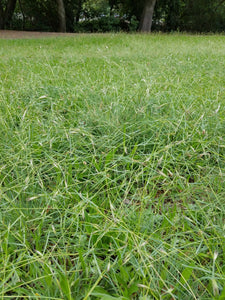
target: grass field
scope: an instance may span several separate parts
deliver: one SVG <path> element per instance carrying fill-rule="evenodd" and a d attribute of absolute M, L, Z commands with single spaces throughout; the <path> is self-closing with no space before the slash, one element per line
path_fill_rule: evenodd
<path fill-rule="evenodd" d="M 142 300 L 159 299 L 225 299 L 225 72 L 225 36 L 149 35 L 119 35 L 80 35 L 72 37 L 31 40 L 0 40 L 0 286 L 0 299 L 86 299 L 113 300 L 138 299 Z"/>

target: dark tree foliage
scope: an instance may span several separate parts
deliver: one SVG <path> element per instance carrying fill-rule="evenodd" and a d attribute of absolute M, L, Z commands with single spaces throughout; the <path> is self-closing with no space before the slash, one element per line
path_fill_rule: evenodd
<path fill-rule="evenodd" d="M 156 2 L 155 12 L 155 16 L 153 24 L 153 28 L 157 30 L 170 31 L 179 31 L 202 32 L 208 32 L 225 31 L 225 0 L 160 0 Z"/>
<path fill-rule="evenodd" d="M 0 27 L 5 29 L 9 28 L 31 30 L 60 31 L 65 31 L 65 28 L 68 32 L 79 31 L 98 32 L 113 31 L 129 31 L 138 29 L 144 31 L 174 31 L 209 32 L 225 31 L 225 0 L 140 0 L 136 1 L 132 0 L 0 0 Z"/>
<path fill-rule="evenodd" d="M 16 1 L 18 0 L 0 0 L 0 29 L 4 29 L 10 26 L 10 23 L 14 13 L 16 5 Z"/>
<path fill-rule="evenodd" d="M 182 18 L 181 30 L 193 31 L 200 32 L 206 32 L 225 31 L 225 1 L 217 0 L 197 0 L 199 1 L 191 0 L 187 0 L 183 10 Z"/>
<path fill-rule="evenodd" d="M 16 13 L 17 13 L 14 17 L 14 28 L 29 30 L 52 31 L 65 31 L 65 29 L 71 33 L 74 29 L 74 24 L 76 20 L 79 20 L 80 13 L 82 4 L 82 0 L 76 0 L 78 1 L 70 0 L 56 0 L 19 0 L 17 3 Z M 63 24 L 63 16 L 61 15 L 60 6 L 63 3 L 65 11 L 65 20 L 66 24 Z M 23 20 L 20 18 L 18 19 L 17 15 L 20 15 L 22 12 Z"/>
<path fill-rule="evenodd" d="M 21 29 L 29 30 L 46 31 L 57 31 L 59 27 L 59 23 L 58 16 L 56 1 L 52 0 L 20 0 L 20 3 L 17 3 L 16 13 L 17 13 L 14 19 L 14 27 L 23 27 Z M 19 17 L 16 16 L 20 16 L 20 12 L 23 12 L 23 20 Z"/>

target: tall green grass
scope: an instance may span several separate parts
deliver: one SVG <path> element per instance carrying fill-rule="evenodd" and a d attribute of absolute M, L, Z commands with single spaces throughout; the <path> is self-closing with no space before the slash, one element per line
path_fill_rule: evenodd
<path fill-rule="evenodd" d="M 146 300 L 155 299 L 225 299 L 225 186 L 224 182 L 225 168 L 225 37 L 219 36 L 150 35 L 79 35 L 72 38 L 57 38 L 37 40 L 0 40 L 0 254 L 0 299 L 84 299 L 117 300 L 134 299 Z"/>

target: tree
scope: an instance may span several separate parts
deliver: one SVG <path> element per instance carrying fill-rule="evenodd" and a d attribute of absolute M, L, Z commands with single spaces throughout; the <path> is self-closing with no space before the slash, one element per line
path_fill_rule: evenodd
<path fill-rule="evenodd" d="M 225 0 L 183 0 L 183 5 L 181 19 L 181 30 L 196 32 L 208 32 L 225 31 Z"/>
<path fill-rule="evenodd" d="M 63 0 L 57 0 L 58 15 L 59 21 L 59 32 L 66 32 L 66 19 L 65 8 Z"/>
<path fill-rule="evenodd" d="M 14 12 L 15 10 L 17 0 L 7 0 L 9 1 L 0 0 L 0 29 L 4 29 L 8 26 L 9 26 Z"/>
<path fill-rule="evenodd" d="M 130 20 L 134 15 L 139 22 L 139 30 L 142 32 L 151 32 L 153 17 L 153 15 L 155 7 L 157 0 L 141 0 L 137 1 L 129 0 L 118 0 L 117 2 L 117 6 L 118 4 L 122 6 L 122 11 Z M 159 3 L 162 1 L 158 1 Z"/>
<path fill-rule="evenodd" d="M 82 30 L 90 32 L 99 31 L 122 30 L 126 31 L 139 29 L 142 32 L 150 32 L 153 27 L 154 30 L 169 31 L 177 31 L 206 32 L 208 31 L 217 32 L 225 31 L 225 0 L 132 0 L 17 0 L 0 0 L 0 29 L 5 29 L 9 28 L 30 30 L 49 31 L 72 32 L 75 30 Z"/>
<path fill-rule="evenodd" d="M 139 30 L 143 32 L 151 32 L 152 22 L 154 10 L 156 2 L 156 0 L 146 0 L 144 3 L 143 10 L 140 22 Z"/>
<path fill-rule="evenodd" d="M 82 0 L 79 0 L 76 7 L 75 18 L 76 23 L 78 23 L 80 18 L 80 14 L 82 9 L 82 3 L 83 5 Z"/>
<path fill-rule="evenodd" d="M 23 18 L 23 24 L 22 29 L 45 31 L 55 31 L 66 32 L 67 11 L 71 20 L 73 17 L 73 12 L 69 13 L 72 11 L 70 3 L 74 2 L 74 0 L 19 0 L 16 9 L 16 11 L 20 17 L 19 19 L 16 19 L 16 24 L 21 30 L 21 25 L 19 26 L 17 25 L 21 24 L 21 13 Z M 69 8 L 65 7 L 68 2 L 70 4 Z M 69 26 L 70 31 L 72 26 Z M 15 18 L 17 17 L 15 14 Z"/>

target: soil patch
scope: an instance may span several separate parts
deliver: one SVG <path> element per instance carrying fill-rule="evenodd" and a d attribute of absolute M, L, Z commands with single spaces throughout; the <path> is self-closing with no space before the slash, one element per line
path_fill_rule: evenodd
<path fill-rule="evenodd" d="M 5 30 L 0 30 L 0 39 L 22 39 L 37 38 L 52 37 L 56 37 L 61 36 L 59 37 L 66 36 L 74 36 L 77 34 L 71 33 L 67 33 L 49 32 L 42 32 L 24 31 Z"/>

